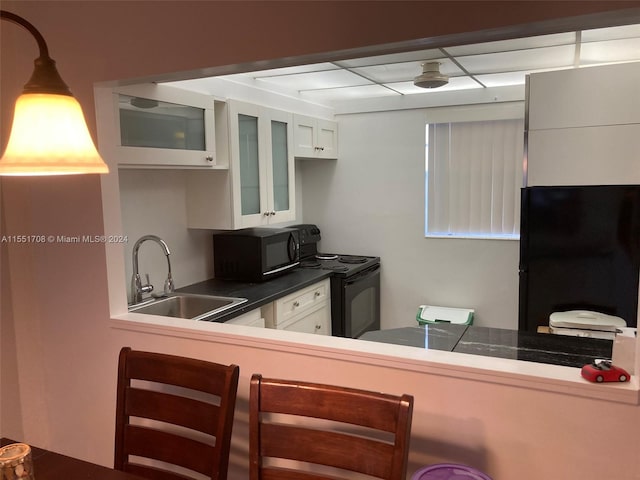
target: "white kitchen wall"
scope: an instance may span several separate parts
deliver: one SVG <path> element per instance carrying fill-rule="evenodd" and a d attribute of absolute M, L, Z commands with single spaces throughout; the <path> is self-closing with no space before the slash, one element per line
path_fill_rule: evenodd
<path fill-rule="evenodd" d="M 168 245 L 171 252 L 170 258 L 173 276 L 176 288 L 199 282 L 214 277 L 213 269 L 212 230 L 186 228 L 186 171 L 169 169 L 164 170 L 148 169 L 120 169 L 118 173 L 122 216 L 122 232 L 129 239 L 124 245 L 124 265 L 128 299 L 130 300 L 130 283 L 132 275 L 132 252 L 135 242 L 144 235 L 153 234 L 163 239 Z M 147 241 L 142 244 L 139 250 L 139 272 L 144 275 L 148 273 L 155 292 L 161 292 L 167 273 L 166 260 L 160 247 L 153 242 Z M 302 218 L 302 199 L 299 189 L 296 189 L 297 218 Z M 300 175 L 299 170 L 296 174 L 296 183 L 300 186 Z M 222 174 L 225 172 L 206 172 L 216 174 Z"/>
<path fill-rule="evenodd" d="M 425 125 L 428 121 L 452 121 L 524 116 L 523 102 L 498 106 L 473 106 L 450 109 L 416 110 L 346 115 L 339 115 L 339 159 L 335 161 L 301 161 L 304 221 L 318 224 L 322 232 L 321 250 L 352 254 L 376 255 L 381 257 L 381 321 L 383 329 L 415 325 L 418 305 L 426 304 L 476 309 L 476 325 L 517 329 L 519 241 L 456 239 L 428 239 L 424 237 Z"/>
<path fill-rule="evenodd" d="M 132 252 L 135 242 L 144 235 L 152 234 L 161 237 L 167 244 L 171 252 L 170 258 L 175 286 L 179 287 L 205 280 L 213 276 L 212 246 L 211 231 L 188 229 L 186 225 L 185 184 L 185 170 L 121 169 L 119 173 L 120 194 L 122 215 L 123 234 L 129 238 L 124 245 L 126 285 L 129 286 L 132 275 Z M 151 241 L 141 243 L 139 251 L 139 272 L 144 275 L 148 273 L 155 292 L 161 292 L 167 273 L 167 265 L 165 257 L 159 245 Z"/>

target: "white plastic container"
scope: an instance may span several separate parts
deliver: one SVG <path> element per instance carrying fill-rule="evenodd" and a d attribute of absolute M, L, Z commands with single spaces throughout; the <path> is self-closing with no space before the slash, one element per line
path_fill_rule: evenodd
<path fill-rule="evenodd" d="M 622 318 L 597 312 L 584 310 L 574 310 L 563 312 L 555 312 L 550 315 L 549 322 L 549 331 L 554 334 L 585 337 L 598 338 L 613 340 L 615 337 L 616 330 L 627 327 L 626 323 Z"/>
<path fill-rule="evenodd" d="M 457 324 L 470 325 L 473 323 L 474 313 L 474 309 L 472 309 L 420 305 L 418 311 L 416 318 L 419 324 L 450 323 Z"/>

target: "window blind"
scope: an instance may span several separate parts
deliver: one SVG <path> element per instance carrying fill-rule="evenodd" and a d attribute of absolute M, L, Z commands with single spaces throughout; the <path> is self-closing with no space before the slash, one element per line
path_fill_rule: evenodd
<path fill-rule="evenodd" d="M 428 127 L 427 163 L 427 235 L 470 236 L 513 236 L 519 234 L 520 212 L 520 190 L 523 179 L 523 167 L 524 121 L 520 119 L 488 121 L 432 124 Z"/>

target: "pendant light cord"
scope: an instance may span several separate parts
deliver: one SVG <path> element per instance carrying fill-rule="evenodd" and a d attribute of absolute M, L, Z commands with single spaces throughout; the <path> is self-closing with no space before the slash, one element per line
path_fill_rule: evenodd
<path fill-rule="evenodd" d="M 37 29 L 29 22 L 23 18 L 13 13 L 4 10 L 0 10 L 0 19 L 9 21 L 21 26 L 31 33 L 38 45 L 40 52 L 39 56 L 34 62 L 34 70 L 30 79 L 24 87 L 23 93 L 27 94 L 34 93 L 55 94 L 71 96 L 71 92 L 66 84 L 60 76 L 55 65 L 55 61 L 50 58 L 47 45 L 43 37 Z"/>
<path fill-rule="evenodd" d="M 34 37 L 38 45 L 40 52 L 40 57 L 49 58 L 48 48 L 44 39 L 44 38 L 36 28 L 29 22 L 23 18 L 17 15 L 10 12 L 4 10 L 0 10 L 0 19 L 7 20 L 11 22 L 21 26 L 30 32 Z"/>

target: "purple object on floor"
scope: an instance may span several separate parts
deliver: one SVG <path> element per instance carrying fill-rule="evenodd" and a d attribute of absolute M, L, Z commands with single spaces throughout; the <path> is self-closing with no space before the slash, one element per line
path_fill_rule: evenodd
<path fill-rule="evenodd" d="M 437 464 L 419 469 L 411 478 L 411 480 L 492 480 L 489 476 L 473 468 L 464 465 L 456 464 Z"/>

